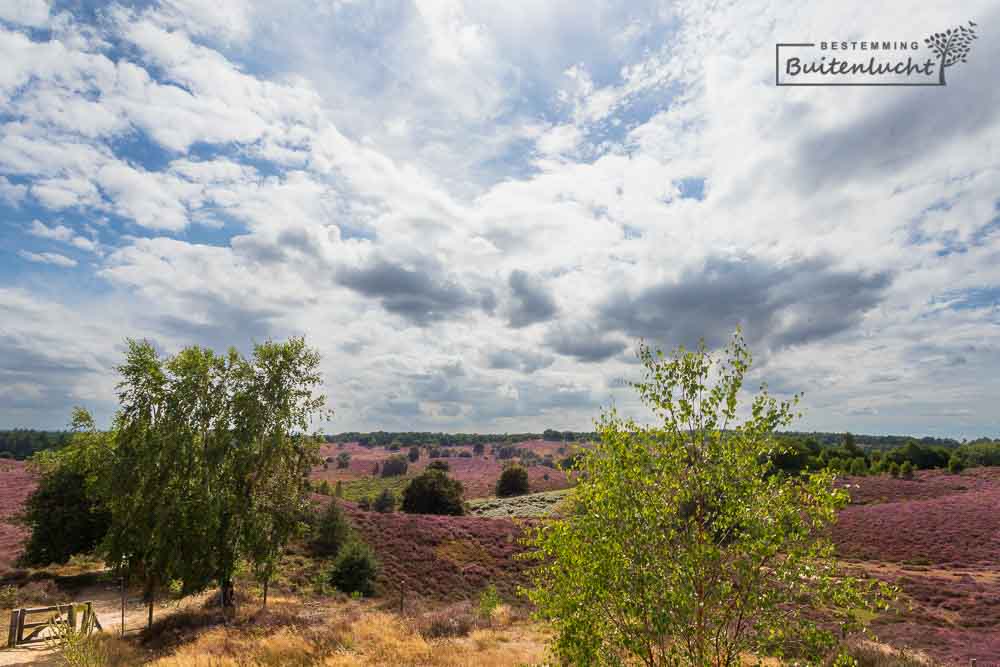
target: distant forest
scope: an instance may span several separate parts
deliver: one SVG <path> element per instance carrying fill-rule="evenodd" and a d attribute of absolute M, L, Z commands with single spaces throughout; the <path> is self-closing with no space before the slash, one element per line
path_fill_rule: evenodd
<path fill-rule="evenodd" d="M 387 447 L 395 444 L 401 447 L 418 446 L 452 446 L 474 444 L 513 444 L 527 440 L 536 439 L 565 442 L 583 442 L 596 440 L 598 434 L 594 432 L 547 429 L 540 433 L 515 433 L 493 434 L 467 433 L 405 432 L 345 432 L 323 436 L 327 442 L 356 442 L 369 447 Z M 0 430 L 0 458 L 24 460 L 40 450 L 60 447 L 67 443 L 70 435 L 69 431 L 49 431 L 25 429 Z M 898 435 L 869 435 L 857 434 L 852 437 L 859 447 L 866 451 L 886 451 L 898 448 L 914 442 L 923 446 L 949 449 L 959 447 L 963 442 L 950 438 L 918 437 Z M 824 448 L 835 448 L 843 445 L 846 434 L 825 432 L 782 432 L 778 436 L 792 438 L 799 441 L 812 441 Z M 992 443 L 991 438 L 981 438 L 966 444 Z"/>

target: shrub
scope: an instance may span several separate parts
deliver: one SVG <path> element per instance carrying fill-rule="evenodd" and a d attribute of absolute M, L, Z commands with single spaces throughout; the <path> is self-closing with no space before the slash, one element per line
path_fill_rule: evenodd
<path fill-rule="evenodd" d="M 313 550 L 318 554 L 326 556 L 336 556 L 350 536 L 350 526 L 339 505 L 336 501 L 330 501 L 322 513 L 315 528 L 315 532 L 312 544 Z"/>
<path fill-rule="evenodd" d="M 64 563 L 74 554 L 92 551 L 106 534 L 110 524 L 110 514 L 100 506 L 88 492 L 85 475 L 66 464 L 61 464 L 45 472 L 37 488 L 26 500 L 23 521 L 32 531 L 21 558 L 24 563 L 31 565 L 46 565 L 52 563 Z"/>
<path fill-rule="evenodd" d="M 961 457 L 956 454 L 952 454 L 948 462 L 948 468 L 949 472 L 953 474 L 957 474 L 963 471 L 965 467 L 964 462 Z"/>
<path fill-rule="evenodd" d="M 385 477 L 402 476 L 406 474 L 408 467 L 408 462 L 406 457 L 402 455 L 394 455 L 386 460 L 382 465 L 381 476 Z"/>
<path fill-rule="evenodd" d="M 898 464 L 894 461 L 889 463 L 887 470 L 890 476 L 894 478 L 898 478 L 900 474 L 900 468 Z"/>
<path fill-rule="evenodd" d="M 368 511 L 371 509 L 372 503 L 370 496 L 364 496 L 359 499 L 357 504 L 360 510 Z"/>
<path fill-rule="evenodd" d="M 858 457 L 851 462 L 850 469 L 850 474 L 856 476 L 864 476 L 868 471 L 864 458 Z"/>
<path fill-rule="evenodd" d="M 419 460 L 420 456 L 420 451 L 419 447 L 414 446 L 409 449 L 408 456 L 409 462 L 415 462 Z"/>
<path fill-rule="evenodd" d="M 351 459 L 351 454 L 348 452 L 340 452 L 336 459 L 337 468 L 343 469 L 348 467 Z"/>
<path fill-rule="evenodd" d="M 467 636 L 477 626 L 477 619 L 468 602 L 464 602 L 423 615 L 418 624 L 422 636 L 430 639 Z"/>
<path fill-rule="evenodd" d="M 463 492 L 463 486 L 460 482 L 449 477 L 441 470 L 428 470 L 412 480 L 403 492 L 402 510 L 407 513 L 426 514 L 463 515 L 465 512 L 462 500 Z"/>
<path fill-rule="evenodd" d="M 396 495 L 389 489 L 383 489 L 372 505 L 372 507 L 376 512 L 385 513 L 391 513 L 395 511 L 396 503 Z"/>
<path fill-rule="evenodd" d="M 359 593 L 364 596 L 372 596 L 375 590 L 374 585 L 378 572 L 379 564 L 370 548 L 362 542 L 353 540 L 345 545 L 335 562 L 330 574 L 330 583 L 339 590 L 346 593 Z"/>
<path fill-rule="evenodd" d="M 500 497 L 507 497 L 519 495 L 523 495 L 529 493 L 529 483 L 527 470 L 522 465 L 512 465 L 505 468 L 502 472 L 496 484 L 496 495 Z"/>
<path fill-rule="evenodd" d="M 899 470 L 899 474 L 901 478 L 906 479 L 913 479 L 914 475 L 914 468 L 913 464 L 909 461 L 904 461 Z"/>
<path fill-rule="evenodd" d="M 479 612 L 480 616 L 488 621 L 491 619 L 494 612 L 502 603 L 495 585 L 491 584 L 482 591 L 479 600 Z"/>
<path fill-rule="evenodd" d="M 450 471 L 450 466 L 449 462 L 440 460 L 434 460 L 429 463 L 426 469 L 429 470 L 438 470 L 446 473 Z"/>
<path fill-rule="evenodd" d="M 473 447 L 473 454 L 480 456 L 484 454 L 485 448 L 483 443 L 476 443 Z"/>

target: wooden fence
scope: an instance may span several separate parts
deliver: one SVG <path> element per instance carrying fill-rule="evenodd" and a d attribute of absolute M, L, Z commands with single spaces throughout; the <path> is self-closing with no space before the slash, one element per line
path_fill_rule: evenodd
<path fill-rule="evenodd" d="M 90 602 L 57 605 L 46 607 L 14 609 L 11 613 L 8 640 L 8 647 L 50 640 L 54 638 L 51 633 L 44 632 L 54 626 L 61 626 L 73 631 L 89 635 L 103 629 Z M 44 620 L 37 619 L 44 614 Z"/>

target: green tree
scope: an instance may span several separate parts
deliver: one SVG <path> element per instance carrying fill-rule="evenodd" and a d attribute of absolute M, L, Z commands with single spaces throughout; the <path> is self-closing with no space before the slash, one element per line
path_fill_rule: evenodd
<path fill-rule="evenodd" d="M 899 474 L 902 479 L 913 479 L 914 475 L 914 465 L 908 460 L 903 462 L 899 469 Z"/>
<path fill-rule="evenodd" d="M 328 503 L 320 515 L 313 532 L 312 548 L 315 553 L 324 556 L 336 556 L 349 539 L 351 535 L 351 527 L 337 501 L 333 500 Z"/>
<path fill-rule="evenodd" d="M 460 481 L 450 478 L 444 471 L 429 469 L 413 478 L 404 490 L 401 508 L 403 512 L 421 514 L 461 515 L 465 513 L 463 502 L 463 487 Z"/>
<path fill-rule="evenodd" d="M 377 512 L 382 513 L 391 513 L 395 511 L 396 503 L 396 495 L 389 489 L 383 489 L 372 504 L 372 509 Z"/>
<path fill-rule="evenodd" d="M 950 473 L 955 474 L 961 473 L 965 469 L 965 464 L 961 456 L 954 452 L 949 459 L 948 464 L 948 469 Z"/>
<path fill-rule="evenodd" d="M 851 475 L 858 476 L 864 476 L 869 472 L 864 458 L 859 456 L 852 460 L 849 471 Z"/>
<path fill-rule="evenodd" d="M 496 484 L 495 491 L 497 496 L 502 497 L 508 497 L 522 495 L 529 493 L 529 481 L 527 469 L 523 466 L 514 464 L 504 468 Z"/>
<path fill-rule="evenodd" d="M 351 454 L 348 452 L 340 452 L 336 458 L 336 462 L 337 468 L 343 469 L 348 467 L 350 463 L 351 458 Z"/>
<path fill-rule="evenodd" d="M 337 557 L 330 575 L 330 583 L 339 590 L 346 593 L 360 593 L 365 596 L 372 596 L 375 591 L 375 582 L 379 569 L 379 564 L 370 548 L 365 544 L 356 540 L 351 540 L 341 551 Z"/>
<path fill-rule="evenodd" d="M 446 473 L 450 471 L 450 465 L 448 461 L 440 460 L 432 460 L 427 464 L 426 470 L 436 470 L 441 471 Z"/>
<path fill-rule="evenodd" d="M 95 478 L 109 452 L 108 434 L 98 432 L 89 413 L 77 407 L 73 417 L 73 435 L 64 449 L 39 451 L 34 458 L 41 476 L 38 485 L 25 502 L 25 508 L 19 519 L 31 532 L 20 559 L 26 565 L 47 565 L 51 563 L 65 563 L 72 555 L 92 552 L 106 535 L 110 521 L 110 515 L 104 507 L 94 486 Z"/>
<path fill-rule="evenodd" d="M 888 466 L 887 471 L 892 478 L 898 478 L 900 474 L 900 466 L 895 461 L 891 461 Z"/>
<path fill-rule="evenodd" d="M 119 409 L 114 426 L 114 454 L 106 472 L 112 490 L 105 499 L 113 520 L 104 544 L 109 564 L 142 579 L 152 618 L 152 601 L 161 585 L 177 579 L 185 592 L 198 591 L 217 581 L 224 609 L 234 607 L 233 577 L 240 559 L 249 558 L 259 577 L 268 579 L 283 545 L 299 531 L 308 493 L 307 473 L 317 461 L 318 442 L 304 435 L 315 418 L 325 416 L 325 397 L 317 395 L 319 355 L 297 337 L 283 343 L 267 342 L 256 346 L 249 360 L 233 349 L 223 356 L 195 345 L 162 359 L 148 342 L 130 341 L 125 362 L 120 366 Z"/>
<path fill-rule="evenodd" d="M 737 332 L 723 359 L 716 359 L 703 348 L 691 353 L 679 350 L 671 359 L 640 344 L 639 357 L 645 369 L 645 379 L 633 385 L 659 423 L 644 427 L 609 410 L 598 422 L 600 442 L 581 455 L 575 499 L 579 511 L 534 529 L 528 557 L 537 560 L 529 597 L 556 628 L 555 651 L 560 659 L 571 664 L 726 667 L 739 664 L 741 655 L 796 655 L 815 661 L 836 640 L 832 626 L 821 624 L 797 602 L 808 599 L 838 630 L 859 624 L 858 613 L 871 607 L 873 586 L 842 575 L 825 532 L 848 497 L 832 487 L 832 476 L 826 472 L 798 477 L 772 474 L 771 456 L 783 447 L 771 434 L 792 421 L 792 404 L 777 401 L 762 391 L 754 397 L 746 419 L 738 423 L 737 397 L 750 364 L 750 354 Z"/>
<path fill-rule="evenodd" d="M 411 463 L 418 461 L 420 457 L 420 450 L 418 446 L 414 446 L 409 449 L 408 458 Z"/>
<path fill-rule="evenodd" d="M 408 460 L 406 456 L 400 454 L 391 456 L 383 462 L 381 470 L 381 476 L 385 477 L 402 476 L 406 474 L 408 467 Z"/>

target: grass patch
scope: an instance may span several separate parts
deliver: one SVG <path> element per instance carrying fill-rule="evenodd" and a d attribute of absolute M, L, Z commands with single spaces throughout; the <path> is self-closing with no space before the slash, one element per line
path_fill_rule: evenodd
<path fill-rule="evenodd" d="M 342 482 L 342 493 L 345 500 L 357 502 L 364 498 L 374 501 L 382 491 L 387 489 L 393 492 L 398 499 L 413 477 L 407 476 L 400 476 L 396 477 L 370 477 Z"/>
<path fill-rule="evenodd" d="M 468 504 L 472 515 L 491 518 L 514 517 L 541 517 L 548 516 L 559 510 L 562 502 L 568 497 L 569 489 L 550 491 L 506 498 L 489 498 L 470 501 Z"/>

